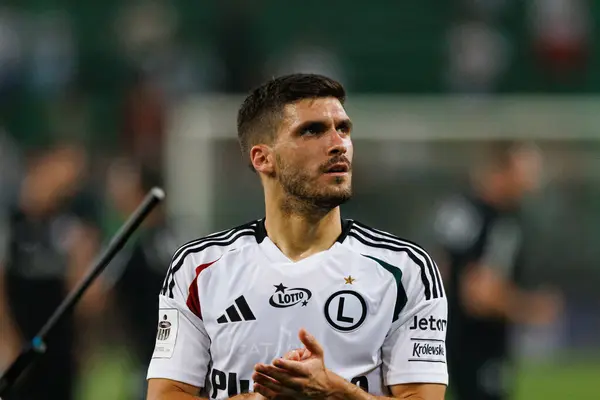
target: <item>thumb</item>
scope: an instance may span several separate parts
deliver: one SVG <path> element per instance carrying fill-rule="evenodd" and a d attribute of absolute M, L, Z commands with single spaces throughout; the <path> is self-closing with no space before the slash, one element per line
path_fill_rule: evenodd
<path fill-rule="evenodd" d="M 303 328 L 299 332 L 299 339 L 312 354 L 322 359 L 324 354 L 322 347 L 316 339 L 316 338 L 309 333 Z"/>

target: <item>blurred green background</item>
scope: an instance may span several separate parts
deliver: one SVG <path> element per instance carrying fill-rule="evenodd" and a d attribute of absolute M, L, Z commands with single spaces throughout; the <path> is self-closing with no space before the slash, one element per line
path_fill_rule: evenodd
<path fill-rule="evenodd" d="M 305 1 L 301 3 L 266 0 L 144 0 L 128 1 L 4 0 L 0 6 L 0 185 L 0 207 L 9 203 L 22 180 L 26 157 L 52 143 L 75 140 L 85 146 L 92 169 L 87 182 L 98 216 L 97 225 L 105 239 L 121 221 L 106 180 L 112 162 L 121 156 L 141 161 L 164 177 L 169 195 L 169 219 L 182 241 L 262 215 L 261 190 L 238 156 L 234 127 L 235 109 L 241 94 L 268 77 L 287 72 L 320 72 L 341 80 L 350 90 L 349 110 L 357 125 L 356 199 L 343 210 L 352 217 L 429 245 L 431 214 L 442 197 L 463 186 L 469 163 L 488 139 L 507 137 L 538 140 L 547 158 L 547 184 L 542 194 L 528 201 L 528 231 L 532 238 L 527 272 L 534 284 L 550 282 L 565 292 L 568 304 L 564 321 L 541 332 L 517 330 L 515 348 L 523 360 L 518 377 L 518 399 L 596 399 L 600 369 L 600 268 L 600 121 L 597 117 L 600 106 L 600 1 L 486 0 L 437 0 Z M 119 307 L 96 314 L 84 333 L 79 389 L 80 399 L 130 399 L 143 380 L 143 368 L 127 355 L 127 345 L 111 317 Z"/>

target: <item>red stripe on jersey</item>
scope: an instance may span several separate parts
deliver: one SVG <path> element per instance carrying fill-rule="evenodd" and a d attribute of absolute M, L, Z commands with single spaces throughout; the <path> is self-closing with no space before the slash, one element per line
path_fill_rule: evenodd
<path fill-rule="evenodd" d="M 217 261 L 216 259 L 215 261 L 208 263 L 200 265 L 196 268 L 196 275 L 189 287 L 189 292 L 188 297 L 186 303 L 190 311 L 191 311 L 202 320 L 202 316 L 200 304 L 198 290 L 197 280 L 201 272 Z"/>

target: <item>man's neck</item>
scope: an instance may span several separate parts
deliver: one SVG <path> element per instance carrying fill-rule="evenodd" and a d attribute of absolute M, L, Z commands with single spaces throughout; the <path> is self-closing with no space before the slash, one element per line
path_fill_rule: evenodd
<path fill-rule="evenodd" d="M 46 197 L 50 195 L 41 193 L 34 187 L 35 183 L 30 179 L 26 179 L 22 186 L 19 201 L 19 207 L 24 214 L 33 219 L 42 219 L 51 212 L 50 201 Z"/>
<path fill-rule="evenodd" d="M 267 206 L 266 213 L 265 228 L 270 239 L 291 261 L 298 261 L 312 255 L 329 249 L 335 242 L 342 233 L 342 228 L 340 211 L 339 207 L 334 208 L 326 214 L 318 217 L 284 212 L 281 208 Z"/>
<path fill-rule="evenodd" d="M 502 210 L 510 207 L 510 203 L 505 199 L 504 192 L 500 187 L 489 184 L 482 184 L 477 186 L 475 192 L 476 196 L 480 198 L 483 202 L 494 208 L 498 210 Z"/>

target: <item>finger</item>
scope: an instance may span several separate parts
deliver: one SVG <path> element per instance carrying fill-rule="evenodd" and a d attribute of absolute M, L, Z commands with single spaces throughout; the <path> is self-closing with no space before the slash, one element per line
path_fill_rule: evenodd
<path fill-rule="evenodd" d="M 300 360 L 300 351 L 298 350 L 291 350 L 284 355 L 283 358 L 289 360 L 296 360 L 296 361 Z"/>
<path fill-rule="evenodd" d="M 253 387 L 253 391 L 269 399 L 274 399 L 279 395 L 276 392 L 258 383 L 254 383 Z"/>
<path fill-rule="evenodd" d="M 301 386 L 295 381 L 295 377 L 289 372 L 285 370 L 276 367 L 272 365 L 258 364 L 255 367 L 255 371 L 270 378 L 287 387 L 294 389 L 298 388 Z"/>
<path fill-rule="evenodd" d="M 304 377 L 309 375 L 308 369 L 306 365 L 299 361 L 280 359 L 276 359 L 273 363 L 274 366 L 282 370 L 288 371 L 290 373 L 297 376 Z"/>
<path fill-rule="evenodd" d="M 291 395 L 295 392 L 292 388 L 288 387 L 272 378 L 261 373 L 255 372 L 252 376 L 253 381 L 258 384 L 275 393 L 285 395 Z"/>
<path fill-rule="evenodd" d="M 289 360 L 293 360 L 297 361 L 304 360 L 310 358 L 312 354 L 309 350 L 304 347 L 302 348 L 297 349 L 287 352 L 282 358 Z M 293 357 L 297 355 L 297 359 Z"/>
<path fill-rule="evenodd" d="M 324 354 L 322 346 L 319 343 L 314 337 L 303 328 L 299 332 L 299 339 L 311 353 L 317 357 L 322 358 Z"/>
<path fill-rule="evenodd" d="M 302 361 L 308 359 L 312 356 L 312 353 L 307 349 L 303 349 L 303 351 L 301 353 L 300 361 Z"/>
<path fill-rule="evenodd" d="M 298 359 L 296 361 L 304 360 L 310 358 L 310 357 L 312 354 L 309 350 L 304 347 L 302 348 L 294 350 L 296 351 L 298 355 Z M 288 360 L 292 358 L 289 358 L 283 357 L 284 359 L 288 359 Z"/>

